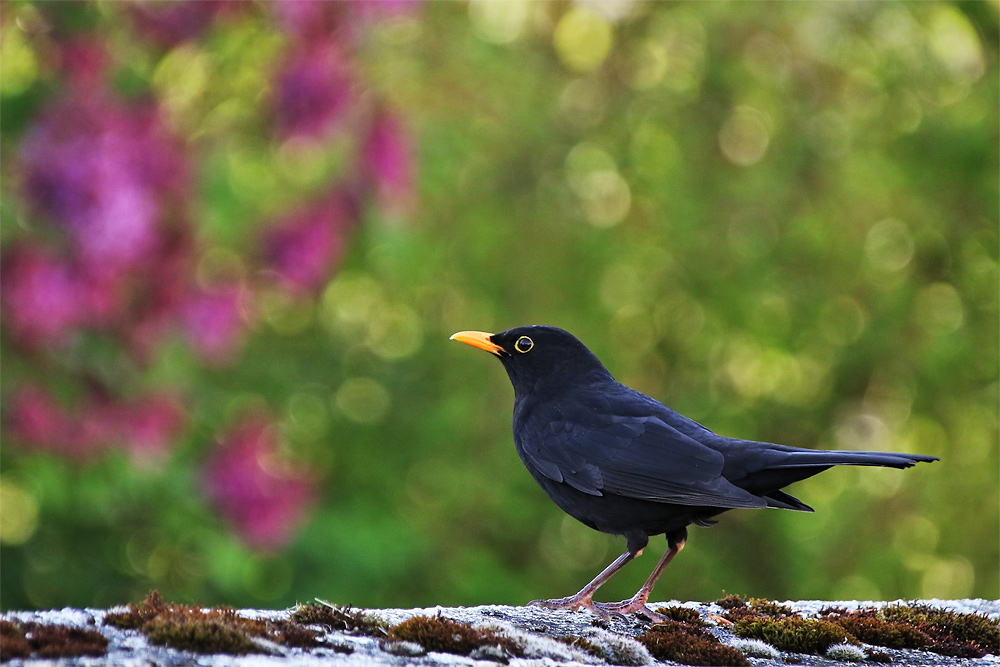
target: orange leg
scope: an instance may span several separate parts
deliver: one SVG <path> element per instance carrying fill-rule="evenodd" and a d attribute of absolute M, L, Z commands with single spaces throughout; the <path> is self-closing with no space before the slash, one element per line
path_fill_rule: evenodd
<path fill-rule="evenodd" d="M 665 616 L 649 609 L 646 604 L 656 582 L 666 567 L 671 561 L 684 547 L 686 541 L 682 540 L 670 545 L 669 549 L 660 560 L 644 584 L 631 599 L 617 603 L 594 603 L 608 613 L 621 615 L 638 612 L 655 622 L 661 622 L 669 619 Z"/>
<path fill-rule="evenodd" d="M 642 553 L 642 550 L 634 554 L 627 551 L 620 556 L 578 593 L 569 597 L 559 599 L 531 601 L 530 605 L 554 609 L 566 609 L 573 610 L 583 608 L 609 621 L 612 615 L 622 616 L 628 613 L 638 612 L 657 622 L 663 621 L 667 618 L 648 608 L 646 603 L 658 578 L 669 563 L 683 547 L 685 542 L 680 540 L 671 544 L 669 549 L 660 560 L 647 580 L 637 593 L 629 600 L 616 603 L 606 603 L 594 602 L 592 598 L 595 592 L 626 564 Z"/>
<path fill-rule="evenodd" d="M 595 603 L 592 599 L 594 593 L 618 571 L 636 556 L 626 551 L 588 584 L 576 594 L 565 598 L 546 600 L 535 600 L 528 604 L 534 606 L 539 606 L 551 609 L 564 609 L 573 610 L 581 608 L 587 609 L 606 620 L 610 620 L 610 613 L 603 610 L 601 603 Z"/>

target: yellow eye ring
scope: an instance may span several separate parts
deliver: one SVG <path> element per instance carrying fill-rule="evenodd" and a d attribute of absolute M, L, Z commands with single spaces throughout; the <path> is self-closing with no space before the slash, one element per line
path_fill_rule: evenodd
<path fill-rule="evenodd" d="M 516 340 L 514 347 L 517 351 L 522 353 L 526 353 L 532 349 L 534 344 L 530 338 L 526 336 L 522 336 Z"/>

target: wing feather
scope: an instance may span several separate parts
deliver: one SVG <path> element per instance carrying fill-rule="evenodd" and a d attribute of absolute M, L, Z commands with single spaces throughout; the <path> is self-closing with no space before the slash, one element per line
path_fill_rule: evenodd
<path fill-rule="evenodd" d="M 556 410 L 535 412 L 523 424 L 524 436 L 517 445 L 526 464 L 546 477 L 569 485 L 587 494 L 598 496 L 608 493 L 658 502 L 697 506 L 736 508 L 766 507 L 766 500 L 732 484 L 721 475 L 725 461 L 721 453 L 696 441 L 655 416 L 623 416 L 616 414 L 611 404 L 604 410 L 589 410 L 585 419 L 566 420 Z"/>

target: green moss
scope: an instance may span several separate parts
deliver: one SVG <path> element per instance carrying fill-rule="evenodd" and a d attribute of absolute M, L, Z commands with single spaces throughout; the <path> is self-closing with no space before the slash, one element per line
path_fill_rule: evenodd
<path fill-rule="evenodd" d="M 789 617 L 794 615 L 793 611 L 789 606 L 765 599 L 751 598 L 747 604 L 752 611 L 759 614 L 775 617 Z"/>
<path fill-rule="evenodd" d="M 884 607 L 879 610 L 880 617 L 890 622 L 907 624 L 930 637 L 934 641 L 926 649 L 940 654 L 958 657 L 979 658 L 987 653 L 996 654 L 1000 653 L 1000 621 L 980 614 L 965 614 L 918 604 L 910 605 L 897 604 Z"/>
<path fill-rule="evenodd" d="M 740 596 L 736 594 L 727 594 L 723 591 L 724 596 L 715 602 L 715 603 L 724 609 L 729 610 L 746 607 L 747 605 L 745 600 Z"/>
<path fill-rule="evenodd" d="M 651 656 L 661 660 L 668 660 L 690 665 L 731 665 L 740 666 L 751 665 L 746 657 L 739 651 L 721 643 L 705 629 L 691 624 L 677 621 L 670 621 L 651 626 L 646 632 L 635 638 L 649 649 Z"/>
<path fill-rule="evenodd" d="M 698 610 L 687 607 L 672 606 L 670 607 L 662 607 L 656 610 L 660 614 L 666 616 L 672 620 L 686 623 L 697 626 L 705 626 L 706 624 L 701 618 Z"/>
<path fill-rule="evenodd" d="M 829 646 L 847 641 L 855 641 L 842 626 L 829 621 L 807 619 L 796 616 L 785 618 L 747 616 L 736 620 L 733 629 L 734 634 L 740 637 L 757 639 L 767 642 L 780 650 L 798 653 L 823 654 Z"/>
<path fill-rule="evenodd" d="M 104 624 L 124 629 L 140 629 L 144 625 L 169 609 L 162 599 L 158 591 L 152 590 L 142 602 L 138 605 L 129 604 L 126 610 L 121 612 L 109 612 L 104 619 Z"/>
<path fill-rule="evenodd" d="M 33 657 L 46 659 L 88 656 L 103 656 L 107 653 L 108 640 L 99 631 L 69 626 L 31 622 L 23 623 L 0 621 L 0 659 L 6 661 L 15 658 Z"/>
<path fill-rule="evenodd" d="M 865 608 L 852 611 L 834 607 L 821 610 L 819 620 L 801 618 L 785 605 L 753 598 L 747 601 L 737 596 L 727 596 L 716 602 L 727 609 L 725 618 L 735 623 L 733 630 L 738 636 L 762 639 L 785 651 L 820 654 L 829 646 L 842 641 L 857 642 L 897 649 L 920 649 L 954 657 L 975 658 L 1000 651 L 1000 622 L 980 614 L 963 614 L 924 605 L 897 604 L 879 608 Z"/>
<path fill-rule="evenodd" d="M 339 615 L 344 613 L 339 607 L 325 605 L 313 602 L 299 603 L 291 610 L 290 617 L 296 622 L 308 625 L 324 625 L 332 628 L 340 623 Z"/>
<path fill-rule="evenodd" d="M 263 652 L 261 648 L 251 640 L 245 629 L 236 627 L 218 619 L 206 619 L 195 622 L 189 619 L 169 616 L 154 618 L 142 630 L 151 643 L 171 646 L 173 648 L 201 653 L 223 653 L 237 655 Z"/>
<path fill-rule="evenodd" d="M 760 617 L 770 617 L 785 618 L 794 616 L 795 612 L 786 605 L 760 598 L 752 598 L 745 600 L 736 596 L 728 596 L 717 602 L 728 611 L 724 616 L 728 620 L 734 622 L 742 619 Z"/>
<path fill-rule="evenodd" d="M 321 644 L 318 641 L 319 633 L 303 626 L 293 623 L 280 623 L 273 629 L 271 639 L 285 646 L 306 649 L 313 648 Z M 333 645 L 329 647 L 340 653 L 352 653 L 353 648 Z"/>
<path fill-rule="evenodd" d="M 224 653 L 238 655 L 266 652 L 254 639 L 258 638 L 293 647 L 312 648 L 320 645 L 317 632 L 290 621 L 246 618 L 229 608 L 213 609 L 164 602 L 157 592 L 153 590 L 140 605 L 129 605 L 125 611 L 107 614 L 104 623 L 122 628 L 137 629 L 146 635 L 150 642 L 200 653 Z"/>
<path fill-rule="evenodd" d="M 388 635 L 389 624 L 374 614 L 328 604 L 308 603 L 295 606 L 291 615 L 293 620 L 299 623 L 307 625 L 322 625 L 330 628 L 368 636 L 384 637 Z"/>
<path fill-rule="evenodd" d="M 932 643 L 932 638 L 908 624 L 884 620 L 875 609 L 864 609 L 852 612 L 840 612 L 836 611 L 824 613 L 823 618 L 839 625 L 859 641 L 872 645 L 883 646 L 888 648 L 901 649 L 905 648 L 914 649 L 924 648 Z"/>
<path fill-rule="evenodd" d="M 864 608 L 849 612 L 842 608 L 827 608 L 819 613 L 826 619 L 839 624 L 858 639 L 868 644 L 893 648 L 922 649 L 954 657 L 977 658 L 989 653 L 997 653 L 1000 640 L 1000 622 L 979 614 L 962 614 L 925 605 L 896 604 L 880 608 Z"/>
<path fill-rule="evenodd" d="M 455 621 L 438 615 L 433 617 L 423 616 L 416 616 L 389 629 L 389 638 L 414 642 L 421 645 L 428 651 L 436 651 L 468 656 L 476 648 L 486 646 L 498 646 L 508 655 L 519 656 L 523 654 L 520 648 L 509 638 L 490 630 L 475 628 L 468 624 Z"/>

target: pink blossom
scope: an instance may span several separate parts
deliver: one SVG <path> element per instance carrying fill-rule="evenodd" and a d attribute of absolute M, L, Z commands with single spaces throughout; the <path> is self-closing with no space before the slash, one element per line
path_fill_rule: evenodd
<path fill-rule="evenodd" d="M 278 73 L 274 86 L 274 106 L 276 125 L 279 133 L 285 137 L 299 137 L 311 139 L 324 139 L 341 124 L 354 98 L 351 69 L 345 56 L 333 42 L 327 41 L 305 42 L 293 51 Z"/>
<path fill-rule="evenodd" d="M 363 157 L 366 176 L 382 208 L 393 213 L 408 209 L 412 204 L 414 193 L 414 155 L 413 140 L 408 130 L 398 117 L 386 111 L 380 111 L 375 116 L 364 146 Z"/>
<path fill-rule="evenodd" d="M 194 242 L 192 230 L 186 225 L 179 225 L 164 231 L 158 240 L 157 246 L 145 266 L 140 279 L 132 283 L 133 291 L 130 301 L 130 310 L 122 332 L 129 350 L 140 363 L 148 360 L 168 332 L 172 331 L 180 315 L 185 298 L 190 292 L 191 275 L 194 264 Z"/>
<path fill-rule="evenodd" d="M 90 265 L 90 270 L 114 273 L 133 268 L 148 257 L 156 242 L 157 228 L 168 196 L 177 196 L 185 181 L 185 164 L 177 146 L 162 126 L 156 109 L 149 106 L 126 107 L 92 92 L 85 94 L 79 92 L 50 106 L 29 130 L 20 150 L 27 199 L 52 222 L 68 231 L 75 242 L 81 261 Z"/>
<path fill-rule="evenodd" d="M 88 314 L 79 272 L 66 262 L 56 259 L 53 253 L 37 246 L 22 246 L 8 253 L 3 262 L 0 291 L 4 316 L 3 324 L 19 342 L 32 347 L 61 344 L 84 323 Z"/>
<path fill-rule="evenodd" d="M 15 440 L 28 447 L 46 449 L 63 440 L 67 433 L 65 416 L 61 408 L 57 406 L 51 396 L 35 384 L 18 388 L 9 400 L 5 410 L 6 427 Z"/>
<path fill-rule="evenodd" d="M 279 221 L 265 233 L 263 240 L 263 253 L 265 262 L 285 287 L 293 291 L 308 291 L 317 289 L 325 283 L 346 248 L 347 237 L 357 222 L 357 207 L 351 196 L 342 190 L 320 202 L 298 211 Z"/>
<path fill-rule="evenodd" d="M 242 342 L 245 335 L 246 323 L 245 313 L 248 300 L 243 287 L 238 284 L 232 284 L 197 290 L 188 296 L 181 306 L 181 314 L 185 335 L 196 351 L 209 363 L 221 364 L 230 360 Z"/>
<path fill-rule="evenodd" d="M 231 0 L 173 0 L 162 2 L 141 1 L 130 4 L 129 8 L 138 31 L 151 41 L 163 47 L 168 47 L 197 38 L 207 31 L 217 17 L 223 14 L 233 13 L 248 4 Z M 284 4 L 284 0 L 279 0 L 280 4 Z"/>
<path fill-rule="evenodd" d="M 343 10 L 347 3 L 324 0 L 286 0 L 270 3 L 270 7 L 281 27 L 298 39 L 307 41 L 327 39 L 341 28 L 343 23 Z"/>
<path fill-rule="evenodd" d="M 421 5 L 421 0 L 284 0 L 268 3 L 278 22 L 284 30 L 300 40 L 313 41 L 335 37 L 342 42 L 354 43 L 363 33 L 367 21 L 383 19 L 412 13 Z"/>
<path fill-rule="evenodd" d="M 106 449 L 110 441 L 111 426 L 87 409 L 85 418 L 81 418 L 58 405 L 49 394 L 37 386 L 30 385 L 18 389 L 10 400 L 7 409 L 7 429 L 16 442 L 33 451 L 47 451 L 78 461 L 89 460 Z"/>
<path fill-rule="evenodd" d="M 176 399 L 164 393 L 117 405 L 112 420 L 121 445 L 130 453 L 134 461 L 142 465 L 148 465 L 162 461 L 171 448 L 174 440 L 180 433 L 185 421 L 185 417 L 182 407 Z"/>
<path fill-rule="evenodd" d="M 355 0 L 351 4 L 359 14 L 370 18 L 377 19 L 414 13 L 421 4 L 421 0 Z"/>
<path fill-rule="evenodd" d="M 305 468 L 294 466 L 279 456 L 276 427 L 261 415 L 246 418 L 228 431 L 221 444 L 206 463 L 203 480 L 205 492 L 216 509 L 247 544 L 259 549 L 277 549 L 288 543 L 303 520 L 315 497 L 315 479 Z"/>
<path fill-rule="evenodd" d="M 116 401 L 100 393 L 92 392 L 73 410 L 58 405 L 46 391 L 34 384 L 17 388 L 9 402 L 6 415 L 8 432 L 21 445 L 34 451 L 49 451 L 81 462 L 113 448 L 124 448 L 137 461 L 143 463 L 156 462 L 163 459 L 184 424 L 184 414 L 177 400 L 162 393 L 126 401 Z"/>
<path fill-rule="evenodd" d="M 108 67 L 109 59 L 105 42 L 91 36 L 76 36 L 59 45 L 57 53 L 60 71 L 65 75 L 67 83 L 75 87 L 79 94 L 88 95 L 101 86 Z"/>

